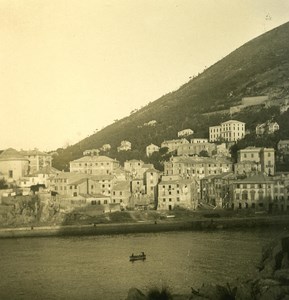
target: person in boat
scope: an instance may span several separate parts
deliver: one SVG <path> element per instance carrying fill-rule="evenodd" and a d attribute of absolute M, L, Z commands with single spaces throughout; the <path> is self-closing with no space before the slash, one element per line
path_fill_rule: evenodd
<path fill-rule="evenodd" d="M 132 253 L 131 257 L 134 257 L 134 253 Z"/>

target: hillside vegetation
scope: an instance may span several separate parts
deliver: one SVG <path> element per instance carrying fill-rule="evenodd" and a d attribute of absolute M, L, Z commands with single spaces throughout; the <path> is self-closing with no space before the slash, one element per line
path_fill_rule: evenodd
<path fill-rule="evenodd" d="M 193 129 L 196 137 L 208 137 L 208 127 L 230 119 L 229 114 L 218 114 L 207 116 L 201 115 L 205 113 L 224 110 L 234 105 L 238 105 L 243 97 L 250 96 L 268 95 L 272 100 L 281 99 L 289 95 L 289 22 L 256 38 L 242 46 L 182 86 L 176 91 L 168 94 L 126 117 L 120 120 L 74 145 L 70 146 L 65 149 L 57 149 L 58 155 L 54 157 L 54 166 L 61 170 L 69 170 L 69 161 L 81 157 L 84 150 L 96 148 L 100 148 L 103 144 L 109 144 L 113 147 L 110 152 L 104 154 L 122 161 L 133 158 L 146 160 L 145 155 L 145 147 L 151 143 L 159 145 L 166 139 L 176 138 L 178 131 L 187 128 Z M 251 108 L 235 115 L 234 119 L 246 122 L 247 128 L 253 130 L 257 124 L 272 118 L 288 127 L 289 123 L 288 112 L 280 116 L 278 109 L 273 107 L 268 109 Z M 115 150 L 122 140 L 129 140 L 132 144 L 132 151 L 125 153 L 119 153 Z M 278 136 L 270 139 L 270 144 L 276 145 L 277 139 L 282 138 L 289 138 L 287 130 L 282 126 Z M 152 120 L 157 120 L 156 126 L 144 126 L 144 124 Z"/>

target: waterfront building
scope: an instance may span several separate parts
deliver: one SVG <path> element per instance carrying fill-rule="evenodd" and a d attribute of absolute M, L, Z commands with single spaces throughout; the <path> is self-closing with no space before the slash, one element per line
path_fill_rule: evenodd
<path fill-rule="evenodd" d="M 128 206 L 130 197 L 131 196 L 130 187 L 130 182 L 128 181 L 121 181 L 123 182 L 118 182 L 113 186 L 112 191 L 111 199 L 111 203 L 115 204 L 119 204 L 122 210 Z"/>
<path fill-rule="evenodd" d="M 230 184 L 238 177 L 232 172 L 228 172 L 217 175 L 212 175 L 204 178 L 200 180 L 201 190 L 201 199 L 202 203 L 209 204 L 219 208 L 226 208 L 231 207 Z"/>
<path fill-rule="evenodd" d="M 263 174 L 259 174 L 243 179 L 237 180 L 232 183 L 232 193 L 233 205 L 234 209 L 250 208 L 270 211 L 275 210 L 281 210 L 279 211 L 289 210 L 287 194 L 287 188 L 285 185 L 283 180 L 279 178 L 270 177 Z"/>
<path fill-rule="evenodd" d="M 181 176 L 176 175 L 174 176 L 163 176 L 161 181 L 158 186 L 158 201 L 157 210 L 171 210 L 177 208 L 196 209 L 198 204 L 197 190 L 196 186 L 198 186 L 194 180 L 186 179 L 182 179 Z"/>
<path fill-rule="evenodd" d="M 3 178 L 9 183 L 16 182 L 21 178 L 27 176 L 29 172 L 29 161 L 27 157 L 26 157 L 18 151 L 12 148 L 9 148 L 5 150 L 0 154 L 0 172 L 2 173 L 1 177 L 5 177 Z"/>
<path fill-rule="evenodd" d="M 144 174 L 144 179 L 146 190 L 145 192 L 149 199 L 150 199 L 150 203 L 156 204 L 157 200 L 158 184 L 160 180 L 161 174 L 161 172 L 153 168 L 150 168 L 146 170 Z"/>

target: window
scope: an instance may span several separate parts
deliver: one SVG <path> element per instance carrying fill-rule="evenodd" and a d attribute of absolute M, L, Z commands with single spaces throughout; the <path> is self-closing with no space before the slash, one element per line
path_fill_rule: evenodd
<path fill-rule="evenodd" d="M 92 200 L 91 203 L 91 205 L 96 205 L 96 201 L 94 200 Z"/>
<path fill-rule="evenodd" d="M 13 170 L 9 170 L 9 178 L 13 178 Z"/>
<path fill-rule="evenodd" d="M 104 200 L 104 204 L 107 204 L 107 200 Z"/>

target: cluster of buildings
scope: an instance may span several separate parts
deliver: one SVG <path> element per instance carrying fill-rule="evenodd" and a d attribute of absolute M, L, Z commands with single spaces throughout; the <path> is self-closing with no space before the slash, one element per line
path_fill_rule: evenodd
<path fill-rule="evenodd" d="M 209 128 L 209 139 L 203 138 L 193 138 L 189 141 L 185 137 L 193 135 L 193 130 L 187 129 L 178 132 L 178 139 L 166 140 L 159 146 L 151 144 L 146 147 L 146 155 L 150 156 L 161 148 L 167 147 L 172 154 L 170 160 L 164 163 L 164 172 L 157 171 L 152 164 L 147 164 L 140 160 L 131 160 L 125 161 L 122 167 L 117 160 L 100 154 L 99 149 L 86 150 L 81 158 L 71 161 L 69 173 L 57 170 L 52 167 L 52 156 L 36 149 L 31 151 L 17 151 L 11 148 L 4 151 L 0 154 L 0 175 L 9 183 L 14 183 L 25 190 L 37 185 L 43 185 L 51 195 L 52 199 L 57 200 L 69 207 L 88 205 L 93 205 L 103 211 L 110 211 L 130 209 L 148 209 L 171 210 L 179 207 L 189 209 L 196 209 L 202 205 L 208 205 L 213 207 L 238 209 L 247 208 L 285 211 L 289 209 L 289 175 L 276 173 L 275 162 L 275 152 L 274 148 L 258 147 L 248 147 L 238 151 L 237 163 L 232 163 L 228 147 L 245 136 L 245 123 L 235 120 L 230 120 Z M 279 141 L 278 148 L 285 155 L 289 153 L 289 140 Z M 131 143 L 123 140 L 117 151 L 126 151 L 131 149 Z M 101 150 L 106 151 L 111 149 L 110 144 L 104 144 Z"/>

